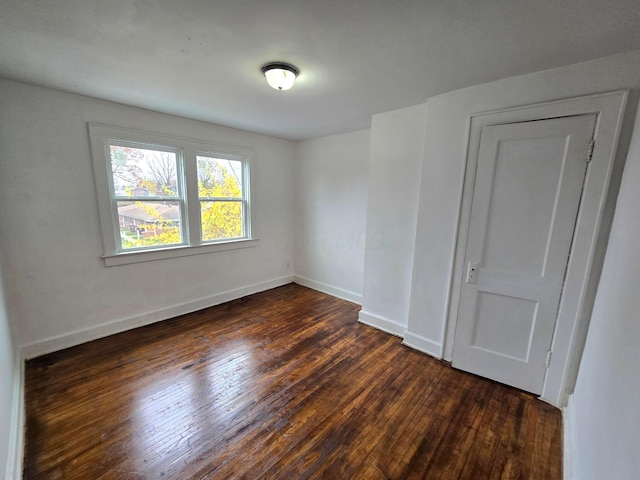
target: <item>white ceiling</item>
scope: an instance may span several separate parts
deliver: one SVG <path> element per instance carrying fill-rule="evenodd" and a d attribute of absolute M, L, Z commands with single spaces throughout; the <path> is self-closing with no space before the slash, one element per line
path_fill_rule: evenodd
<path fill-rule="evenodd" d="M 0 0 L 0 76 L 289 139 L 307 138 L 368 128 L 373 114 L 424 102 L 430 96 L 472 85 L 640 48 L 640 0 L 184 0 Z M 302 70 L 297 83 L 289 92 L 277 92 L 267 85 L 259 69 L 267 61 L 286 61 Z"/>

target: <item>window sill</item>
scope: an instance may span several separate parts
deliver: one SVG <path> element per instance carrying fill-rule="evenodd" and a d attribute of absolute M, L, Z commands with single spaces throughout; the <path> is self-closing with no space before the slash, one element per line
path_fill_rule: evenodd
<path fill-rule="evenodd" d="M 194 246 L 188 245 L 182 245 L 174 247 L 168 247 L 160 249 L 125 252 L 114 254 L 106 254 L 102 256 L 106 267 L 173 258 L 217 252 L 222 251 L 254 247 L 258 245 L 258 239 L 241 239 Z"/>

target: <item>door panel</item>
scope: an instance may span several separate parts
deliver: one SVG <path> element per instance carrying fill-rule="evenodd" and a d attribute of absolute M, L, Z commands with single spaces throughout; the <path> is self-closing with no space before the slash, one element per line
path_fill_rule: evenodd
<path fill-rule="evenodd" d="M 485 180 L 493 187 L 484 213 L 488 219 L 480 218 L 476 220 L 486 222 L 483 261 L 485 268 L 513 271 L 536 275 L 541 273 L 549 243 L 548 235 L 556 201 L 556 193 L 563 164 L 556 159 L 564 150 L 566 139 L 561 137 L 543 139 L 514 139 L 498 142 L 495 163 L 493 170 L 494 178 Z"/>
<path fill-rule="evenodd" d="M 453 355 L 453 366 L 539 394 L 541 390 L 567 263 L 587 165 L 587 150 L 595 128 L 595 114 L 482 127 L 465 260 L 468 271 L 461 288 L 458 320 Z"/>
<path fill-rule="evenodd" d="M 537 316 L 538 302 L 532 300 L 480 291 L 478 295 L 475 315 L 477 320 L 475 324 L 471 343 L 473 347 L 492 353 L 514 359 L 524 361 L 528 360 L 531 343 L 530 339 L 535 326 L 535 320 Z M 507 317 L 502 314 L 507 311 L 513 312 L 513 316 Z"/>

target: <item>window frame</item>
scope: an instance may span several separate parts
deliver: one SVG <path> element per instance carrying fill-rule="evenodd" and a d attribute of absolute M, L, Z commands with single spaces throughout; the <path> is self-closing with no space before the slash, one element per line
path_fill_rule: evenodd
<path fill-rule="evenodd" d="M 242 197 L 201 197 L 198 190 L 198 211 L 201 215 L 201 208 L 202 202 L 218 202 L 241 203 L 242 213 L 242 229 L 245 234 L 245 236 L 225 239 L 231 241 L 237 238 L 241 239 L 245 237 L 250 231 L 251 223 L 249 217 L 249 199 L 250 197 L 249 192 L 250 188 L 248 179 L 250 178 L 248 161 L 246 156 L 217 151 L 198 151 L 196 154 L 196 168 L 198 157 L 203 157 L 213 159 L 236 161 L 242 162 Z M 209 243 L 222 241 L 224 240 L 203 240 L 203 234 L 201 230 L 199 238 L 201 243 Z M 202 226 L 201 218 L 198 225 Z"/>
<path fill-rule="evenodd" d="M 252 236 L 251 181 L 251 162 L 254 154 L 253 149 L 227 145 L 207 141 L 111 126 L 97 123 L 89 123 L 88 127 L 103 249 L 102 257 L 106 266 L 112 266 L 222 251 L 257 246 L 258 240 Z M 121 248 L 117 203 L 120 197 L 115 195 L 111 167 L 110 144 L 123 145 L 173 152 L 177 155 L 177 173 L 178 189 L 181 194 L 170 200 L 181 202 L 181 215 L 182 243 L 156 247 L 152 246 L 125 250 Z M 202 241 L 202 233 L 197 171 L 197 156 L 238 160 L 242 162 L 243 184 L 243 237 Z"/>
<path fill-rule="evenodd" d="M 189 230 L 187 220 L 186 192 L 183 154 L 182 149 L 169 146 L 128 141 L 111 138 L 104 138 L 105 158 L 107 171 L 111 213 L 114 229 L 115 251 L 119 253 L 156 250 L 162 248 L 175 247 L 189 245 Z M 176 157 L 176 175 L 177 191 L 175 196 L 140 196 L 132 195 L 126 196 L 116 195 L 115 187 L 110 169 L 111 165 L 110 150 L 111 145 L 121 146 L 173 153 Z M 123 201 L 159 202 L 168 201 L 179 203 L 180 211 L 180 220 L 181 242 L 175 244 L 156 246 L 147 246 L 123 249 L 122 238 L 120 233 L 118 203 Z"/>

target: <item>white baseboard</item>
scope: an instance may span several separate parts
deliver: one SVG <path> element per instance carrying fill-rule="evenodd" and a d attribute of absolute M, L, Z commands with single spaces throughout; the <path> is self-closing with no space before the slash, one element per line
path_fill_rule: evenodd
<path fill-rule="evenodd" d="M 373 327 L 390 334 L 402 337 L 406 330 L 405 326 L 381 316 L 360 310 L 358 321 L 362 323 Z"/>
<path fill-rule="evenodd" d="M 7 460 L 7 466 L 4 478 L 7 480 L 18 480 L 22 479 L 22 467 L 24 452 L 24 427 L 25 423 L 24 392 L 24 360 L 18 352 L 16 358 L 12 398 L 11 415 L 9 429 L 9 448 Z"/>
<path fill-rule="evenodd" d="M 575 422 L 573 416 L 573 409 L 572 405 L 573 401 L 573 395 L 570 395 L 566 407 L 562 409 L 563 419 L 563 476 L 564 480 L 574 480 L 574 464 L 575 454 L 574 450 L 575 446 L 574 442 L 576 437 L 575 426 Z"/>
<path fill-rule="evenodd" d="M 318 291 L 324 293 L 361 305 L 362 303 L 362 295 L 354 292 L 317 281 L 301 276 L 296 275 L 293 279 L 295 283 Z"/>
<path fill-rule="evenodd" d="M 293 282 L 293 275 L 288 275 L 216 294 L 169 307 L 97 325 L 89 328 L 76 330 L 72 332 L 22 346 L 21 351 L 24 359 L 28 359 L 81 344 L 87 342 L 142 326 L 165 320 L 213 306 Z"/>
<path fill-rule="evenodd" d="M 422 336 L 410 332 L 406 332 L 403 339 L 403 344 L 414 349 L 430 355 L 442 360 L 443 346 L 441 342 L 437 342 Z"/>

